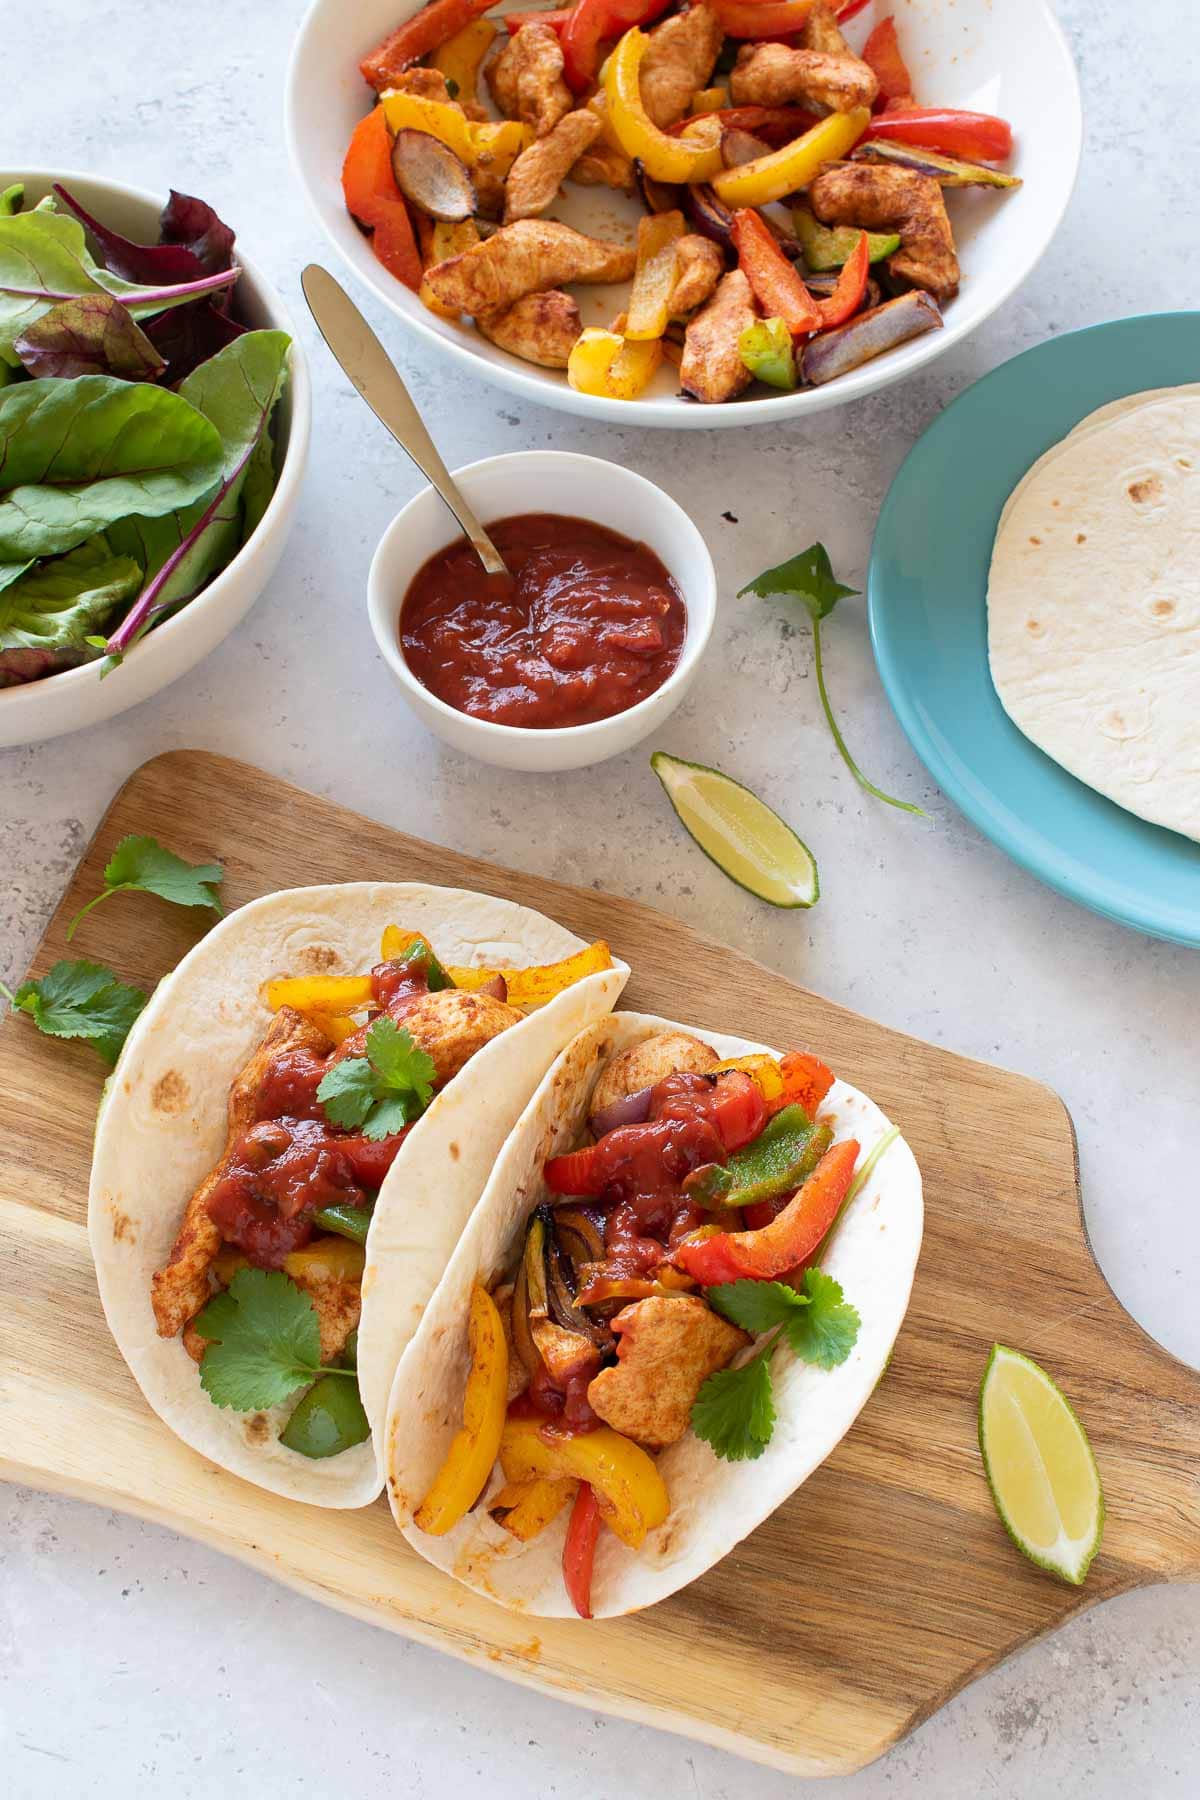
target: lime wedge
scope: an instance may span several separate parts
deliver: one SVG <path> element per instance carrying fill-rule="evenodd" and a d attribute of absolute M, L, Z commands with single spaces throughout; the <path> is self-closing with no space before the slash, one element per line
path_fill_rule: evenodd
<path fill-rule="evenodd" d="M 997 1343 L 993 1349 L 980 1387 L 979 1440 L 987 1477 L 999 1516 L 1017 1547 L 1034 1562 L 1077 1586 L 1082 1584 L 1100 1543 L 1104 1521 L 1104 1502 L 1098 1469 L 1086 1433 L 1064 1395 L 1045 1371 L 1028 1358 Z"/>
<path fill-rule="evenodd" d="M 810 851 L 786 822 L 747 788 L 720 771 L 656 751 L 650 761 L 681 823 L 700 847 L 731 879 L 759 898 L 779 908 L 811 907 L 819 897 L 818 867 Z"/>

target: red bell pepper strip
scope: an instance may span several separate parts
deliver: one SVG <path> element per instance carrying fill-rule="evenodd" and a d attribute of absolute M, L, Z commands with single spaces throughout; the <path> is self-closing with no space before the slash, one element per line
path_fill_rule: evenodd
<path fill-rule="evenodd" d="M 806 1183 L 773 1222 L 756 1231 L 722 1232 L 701 1240 L 684 1239 L 671 1254 L 671 1260 L 704 1287 L 745 1279 L 773 1280 L 799 1264 L 820 1244 L 837 1215 L 852 1178 L 861 1146 L 850 1138 L 832 1146 Z"/>
<path fill-rule="evenodd" d="M 726 1152 L 731 1154 L 756 1140 L 767 1121 L 767 1106 L 758 1084 L 745 1071 L 733 1070 L 720 1075 L 708 1112 L 720 1136 Z M 601 1139 L 598 1144 L 548 1159 L 544 1168 L 544 1180 L 553 1193 L 578 1197 L 594 1197 L 603 1193 L 606 1182 L 603 1161 L 596 1155 L 606 1139 Z M 619 1128 L 626 1133 L 636 1133 L 641 1127 L 635 1125 Z"/>
<path fill-rule="evenodd" d="M 776 239 L 756 209 L 743 208 L 734 213 L 731 230 L 740 266 L 764 315 L 783 318 L 794 338 L 806 337 L 822 327 L 822 316 L 818 305 L 793 265 L 783 254 Z"/>
<path fill-rule="evenodd" d="M 913 92 L 912 79 L 899 47 L 894 18 L 889 16 L 876 25 L 868 37 L 861 53 L 861 58 L 872 69 L 878 81 L 880 101 L 886 102 L 905 97 L 911 99 Z"/>
<path fill-rule="evenodd" d="M 828 330 L 842 325 L 858 311 L 866 290 L 870 264 L 870 246 L 868 233 L 862 231 L 854 250 L 843 265 L 832 295 L 817 302 L 821 316 L 822 329 Z"/>
<path fill-rule="evenodd" d="M 378 106 L 356 126 L 343 163 L 342 184 L 346 207 L 359 223 L 373 231 L 372 246 L 377 259 L 398 279 L 415 291 L 421 286 L 422 273 L 420 257 L 407 208 L 395 180 L 391 159 L 391 143 L 382 106 Z"/>
<path fill-rule="evenodd" d="M 406 1126 L 400 1131 L 378 1140 L 372 1140 L 360 1135 L 330 1136 L 326 1141 L 329 1148 L 341 1153 L 349 1163 L 356 1182 L 365 1189 L 376 1190 L 382 1186 L 384 1178 L 412 1126 Z"/>
<path fill-rule="evenodd" d="M 780 1062 L 780 1072 L 783 1084 L 781 1091 L 768 1105 L 771 1115 L 789 1105 L 800 1104 L 811 1119 L 815 1118 L 818 1108 L 835 1081 L 834 1073 L 816 1056 L 801 1050 L 785 1053 Z"/>
<path fill-rule="evenodd" d="M 543 1172 L 546 1184 L 553 1193 L 577 1197 L 598 1196 L 604 1186 L 596 1174 L 595 1145 L 548 1159 Z"/>
<path fill-rule="evenodd" d="M 713 113 L 689 116 L 666 128 L 670 135 L 680 136 L 687 126 L 695 123 L 697 116 L 716 119 L 723 129 L 734 129 L 755 133 L 774 146 L 802 135 L 818 122 L 818 115 L 799 107 L 783 106 L 777 107 L 749 104 L 743 106 L 718 109 Z"/>
<path fill-rule="evenodd" d="M 600 1512 L 593 1488 L 588 1482 L 581 1482 L 574 1501 L 564 1544 L 562 1565 L 564 1581 L 569 1597 L 579 1617 L 591 1619 L 591 1588 L 595 1553 L 601 1522 Z"/>
<path fill-rule="evenodd" d="M 871 0 L 846 0 L 846 3 L 838 8 L 836 16 L 839 24 L 846 23 L 863 11 Z"/>
<path fill-rule="evenodd" d="M 467 25 L 487 11 L 496 0 L 433 0 L 405 22 L 361 61 L 360 70 L 365 80 L 378 92 L 390 87 L 407 68 L 454 37 Z"/>
<path fill-rule="evenodd" d="M 503 16 L 502 22 L 507 29 L 510 36 L 514 35 L 527 23 L 533 21 L 543 23 L 560 33 L 574 9 L 570 6 L 551 10 L 537 10 L 511 12 Z"/>
<path fill-rule="evenodd" d="M 648 24 L 665 11 L 671 0 L 577 0 L 560 32 L 564 61 L 564 78 L 568 87 L 577 95 L 585 93 L 594 85 L 600 64 L 602 42 L 621 37 L 626 30 Z"/>
<path fill-rule="evenodd" d="M 872 120 L 866 135 L 867 139 L 893 140 L 917 145 L 953 157 L 976 162 L 1002 162 L 1012 153 L 1014 135 L 1008 122 L 995 116 L 954 109 L 911 109 L 881 114 Z"/>
<path fill-rule="evenodd" d="M 814 0 L 715 0 L 715 9 L 726 34 L 733 38 L 754 40 L 781 37 L 802 29 L 812 13 Z"/>

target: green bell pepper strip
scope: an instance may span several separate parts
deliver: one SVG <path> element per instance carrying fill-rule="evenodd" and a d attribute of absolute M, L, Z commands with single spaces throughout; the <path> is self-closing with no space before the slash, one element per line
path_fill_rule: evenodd
<path fill-rule="evenodd" d="M 355 1382 L 345 1380 L 332 1373 L 317 1379 L 298 1403 L 280 1437 L 280 1442 L 286 1447 L 313 1460 L 334 1456 L 366 1440 L 371 1432 Z"/>
<path fill-rule="evenodd" d="M 739 339 L 739 351 L 743 362 L 755 378 L 773 387 L 787 391 L 793 390 L 798 383 L 792 335 L 787 323 L 779 316 L 764 320 L 757 320 L 743 330 Z"/>
<path fill-rule="evenodd" d="M 823 1127 L 819 1133 L 800 1104 L 789 1104 L 772 1117 L 753 1143 L 731 1155 L 727 1163 L 705 1165 L 688 1176 L 683 1185 L 689 1197 L 704 1208 L 725 1209 L 756 1205 L 794 1192 L 819 1159 L 822 1150 L 813 1155 L 813 1140 L 823 1134 L 828 1148 L 829 1135 Z"/>
<path fill-rule="evenodd" d="M 359 1244 L 365 1244 L 374 1209 L 374 1201 L 366 1205 L 358 1206 L 339 1204 L 317 1210 L 312 1215 L 314 1225 L 321 1229 L 344 1237 Z"/>
<path fill-rule="evenodd" d="M 821 224 L 806 204 L 796 204 L 792 210 L 793 227 L 802 249 L 807 267 L 814 272 L 822 272 L 841 267 L 855 250 L 861 233 L 854 227 L 829 228 Z M 868 261 L 873 264 L 896 252 L 900 247 L 900 237 L 896 234 L 868 233 Z"/>

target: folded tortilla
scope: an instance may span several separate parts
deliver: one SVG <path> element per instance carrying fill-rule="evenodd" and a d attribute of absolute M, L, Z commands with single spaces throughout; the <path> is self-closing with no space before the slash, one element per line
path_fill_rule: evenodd
<path fill-rule="evenodd" d="M 1001 516 L 992 553 L 988 587 L 988 652 L 993 683 L 1006 713 L 1031 741 L 1077 778 L 1136 815 L 1200 842 L 1200 560 L 1195 520 L 1200 497 L 1200 393 L 1195 385 L 1128 397 L 1100 409 L 1039 459 L 1014 490 Z"/>
<path fill-rule="evenodd" d="M 527 1218 L 546 1197 L 542 1172 L 546 1159 L 576 1146 L 585 1128 L 593 1089 L 610 1058 L 664 1030 L 698 1035 L 724 1058 L 762 1051 L 766 1046 L 645 1015 L 621 1012 L 589 1026 L 560 1054 L 521 1116 L 394 1377 L 384 1430 L 388 1496 L 397 1523 L 419 1553 L 469 1587 L 516 1611 L 542 1616 L 575 1616 L 560 1571 L 567 1512 L 528 1543 L 520 1543 L 488 1517 L 485 1498 L 503 1484 L 497 1469 L 480 1504 L 444 1537 L 427 1536 L 413 1524 L 413 1513 L 432 1483 L 460 1426 L 468 1366 L 467 1319 L 472 1285 L 493 1283 L 517 1258 Z M 832 1452 L 870 1396 L 883 1371 L 905 1314 L 922 1237 L 922 1187 L 916 1160 L 901 1137 L 888 1148 L 837 1226 L 820 1266 L 839 1281 L 862 1318 L 857 1344 L 845 1362 L 830 1371 L 799 1363 L 786 1348 L 775 1350 L 771 1365 L 778 1421 L 761 1458 L 739 1463 L 724 1462 L 690 1432 L 657 1456 L 670 1498 L 670 1515 L 636 1552 L 602 1531 L 591 1585 L 594 1618 L 619 1616 L 662 1600 L 712 1567 L 792 1494 Z M 838 1080 L 819 1109 L 839 1138 L 857 1137 L 864 1157 L 891 1126 L 878 1107 L 863 1094 Z"/>
<path fill-rule="evenodd" d="M 277 1435 L 295 1402 L 271 1413 L 246 1414 L 218 1408 L 209 1399 L 181 1340 L 158 1337 L 151 1305 L 150 1279 L 169 1254 L 189 1197 L 225 1150 L 229 1086 L 271 1025 L 263 984 L 278 976 L 358 974 L 379 962 L 382 930 L 391 922 L 424 934 L 444 963 L 517 967 L 557 961 L 584 948 L 583 941 L 532 909 L 474 892 L 415 883 L 354 883 L 281 891 L 241 908 L 215 927 L 159 986 L 129 1035 L 98 1121 L 89 1196 L 89 1233 L 103 1307 L 115 1339 L 152 1409 L 189 1445 L 218 1464 L 274 1493 L 330 1507 L 363 1506 L 378 1493 L 382 1479 L 372 1441 L 319 1461 L 284 1448 Z M 482 1047 L 437 1096 L 406 1138 L 379 1192 L 366 1247 L 358 1354 L 359 1387 L 368 1419 L 378 1427 L 396 1364 L 441 1276 L 509 1131 L 552 1060 L 582 1027 L 611 1010 L 629 974 L 626 964 L 585 977 Z"/>

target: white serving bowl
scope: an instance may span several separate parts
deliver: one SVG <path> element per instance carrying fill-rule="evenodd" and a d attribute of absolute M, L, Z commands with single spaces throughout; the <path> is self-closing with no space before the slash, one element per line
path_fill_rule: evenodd
<path fill-rule="evenodd" d="M 254 534 L 234 559 L 194 600 L 135 644 L 120 667 L 101 680 L 99 662 L 62 671 L 33 682 L 0 689 L 0 747 L 41 741 L 100 723 L 131 708 L 191 669 L 214 649 L 244 617 L 275 571 L 294 519 L 308 453 L 311 416 L 311 392 L 306 362 L 286 307 L 244 254 L 239 239 L 234 250 L 242 272 L 235 294 L 239 317 L 250 326 L 285 330 L 292 338 L 289 379 L 273 419 L 278 469 L 276 490 Z M 28 207 L 49 192 L 56 181 L 64 184 L 96 218 L 126 235 L 149 243 L 155 240 L 163 199 L 120 183 L 73 172 L 10 169 L 0 172 L 0 189 L 23 180 Z"/>
<path fill-rule="evenodd" d="M 536 729 L 510 726 L 474 718 L 443 702 L 419 681 L 405 661 L 399 640 L 399 610 L 412 579 L 428 558 L 461 535 L 455 520 L 431 486 L 424 489 L 394 518 L 377 547 L 368 578 L 368 613 L 377 644 L 410 706 L 425 725 L 450 746 L 491 765 L 514 770 L 553 772 L 589 766 L 625 752 L 664 723 L 688 692 L 711 634 L 716 612 L 716 578 L 711 556 L 697 527 L 677 503 L 647 479 L 612 462 L 568 452 L 532 451 L 497 455 L 452 472 L 484 526 L 498 519 L 533 512 L 583 517 L 647 545 L 662 561 L 684 597 L 687 619 L 685 639 L 676 668 L 655 692 L 629 709 L 603 720 L 562 728 Z"/>
<path fill-rule="evenodd" d="M 320 224 L 349 267 L 390 308 L 404 325 L 470 370 L 520 396 L 598 420 L 628 425 L 698 428 L 775 423 L 812 415 L 893 383 L 941 355 L 1003 304 L 1034 268 L 1051 240 L 1070 199 L 1080 159 L 1082 122 L 1077 78 L 1065 39 L 1047 0 L 876 0 L 846 28 L 851 44 L 860 48 L 875 21 L 893 11 L 919 98 L 927 103 L 1000 114 L 1013 124 L 1018 147 L 1011 167 L 1026 184 L 1014 193 L 954 193 L 949 200 L 963 272 L 962 293 L 946 308 L 945 325 L 820 388 L 769 396 L 762 391 L 722 405 L 701 405 L 679 397 L 676 371 L 667 363 L 643 398 L 627 403 L 572 391 L 563 372 L 536 368 L 486 342 L 472 327 L 440 320 L 382 267 L 343 204 L 339 173 L 352 130 L 368 109 L 371 95 L 358 70 L 359 59 L 422 4 L 422 0 L 314 0 L 297 38 L 287 82 L 287 130 L 293 164 Z M 631 239 L 641 206 L 609 190 L 567 185 L 551 214 L 587 232 Z M 576 288 L 585 325 L 605 325 L 624 305 L 626 288 Z"/>

